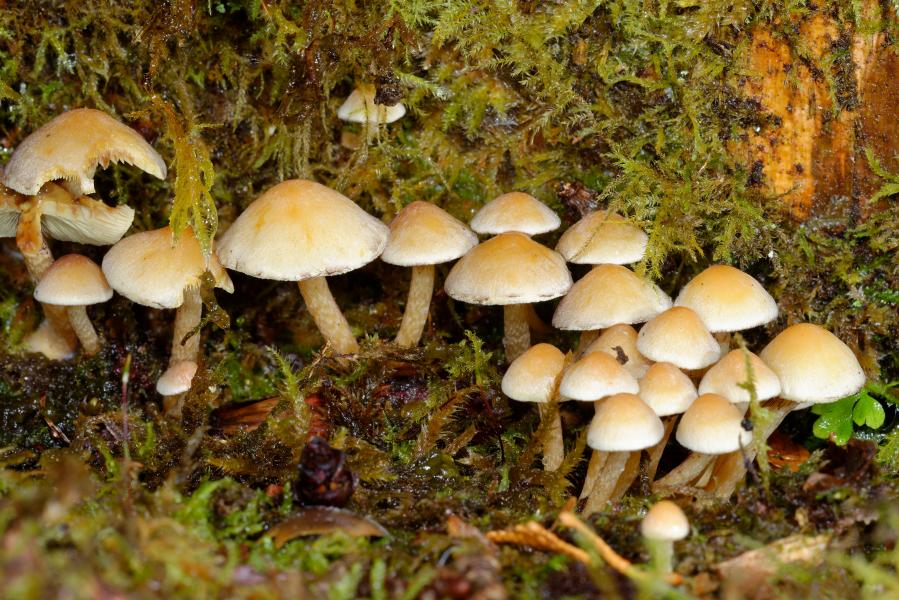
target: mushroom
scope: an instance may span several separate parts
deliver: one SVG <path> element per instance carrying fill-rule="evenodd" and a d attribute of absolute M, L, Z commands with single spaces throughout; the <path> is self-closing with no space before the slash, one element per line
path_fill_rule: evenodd
<path fill-rule="evenodd" d="M 156 389 L 159 394 L 166 397 L 171 397 L 186 393 L 190 389 L 192 381 L 196 373 L 198 366 L 196 362 L 192 360 L 180 360 L 170 364 L 168 368 L 157 381 Z"/>
<path fill-rule="evenodd" d="M 577 264 L 629 264 L 641 260 L 645 254 L 648 240 L 647 234 L 639 228 L 632 225 L 619 215 L 608 211 L 593 211 L 582 218 L 563 233 L 555 249 L 568 261 Z"/>
<path fill-rule="evenodd" d="M 402 103 L 391 105 L 376 104 L 375 100 L 377 91 L 374 85 L 369 83 L 362 83 L 355 88 L 338 109 L 337 115 L 340 120 L 348 122 L 376 125 L 382 123 L 392 123 L 405 116 L 406 110 Z"/>
<path fill-rule="evenodd" d="M 641 379 L 652 364 L 637 350 L 636 343 L 639 333 L 630 325 L 621 323 L 607 328 L 591 343 L 585 348 L 584 355 L 597 351 L 604 352 L 618 359 L 622 366 L 636 378 Z"/>
<path fill-rule="evenodd" d="M 471 227 L 476 233 L 494 235 L 510 232 L 518 232 L 531 236 L 555 230 L 560 226 L 561 220 L 553 210 L 529 194 L 515 191 L 503 194 L 497 197 L 486 204 L 475 214 L 470 223 Z"/>
<path fill-rule="evenodd" d="M 217 287 L 233 293 L 233 283 L 214 255 L 205 258 L 191 227 L 186 228 L 177 239 L 173 239 L 173 230 L 168 227 L 137 233 L 122 239 L 109 250 L 102 261 L 102 269 L 109 283 L 116 292 L 141 305 L 161 309 L 176 309 L 172 346 L 169 363 L 170 367 L 182 361 L 198 361 L 200 338 L 197 329 L 201 323 L 202 309 L 201 287 L 203 275 L 209 270 Z"/>
<path fill-rule="evenodd" d="M 530 332 L 526 317 L 525 307 L 528 303 L 549 300 L 563 295 L 571 288 L 572 280 L 564 260 L 558 253 L 534 241 L 522 233 L 511 232 L 501 234 L 474 247 L 453 266 L 445 282 L 445 289 L 449 296 L 457 300 L 479 305 L 504 305 L 504 342 L 507 361 L 511 362 L 526 351 L 530 344 Z"/>
<path fill-rule="evenodd" d="M 666 575 L 672 572 L 674 542 L 686 538 L 690 533 L 689 521 L 678 505 L 669 500 L 661 500 L 652 507 L 641 522 L 641 533 L 646 543 L 653 569 L 658 575 Z"/>
<path fill-rule="evenodd" d="M 39 325 L 23 342 L 23 347 L 25 351 L 43 354 L 47 358 L 51 360 L 64 360 L 74 357 L 74 349 L 58 333 L 47 320 L 43 320 Z"/>
<path fill-rule="evenodd" d="M 670 362 L 683 369 L 702 369 L 714 363 L 720 356 L 720 346 L 694 311 L 684 307 L 672 307 L 653 318 L 642 327 L 637 337 L 637 348 L 642 355 L 655 362 Z"/>
<path fill-rule="evenodd" d="M 382 260 L 389 264 L 413 267 L 408 298 L 401 325 L 395 341 L 400 346 L 410 347 L 418 344 L 427 318 L 433 291 L 436 264 L 452 261 L 465 254 L 478 243 L 477 236 L 463 223 L 438 207 L 428 202 L 416 201 L 403 208 L 391 223 L 387 244 L 381 256 Z"/>
<path fill-rule="evenodd" d="M 361 209 L 347 197 L 321 184 L 307 180 L 288 180 L 274 186 L 259 197 L 242 213 L 221 238 L 217 250 L 219 258 L 225 267 L 259 278 L 297 282 L 309 313 L 327 342 L 341 355 L 358 352 L 358 343 L 328 287 L 326 277 L 341 274 L 361 267 L 377 258 L 385 248 L 389 232 L 388 227 Z"/>
<path fill-rule="evenodd" d="M 650 480 L 654 477 L 664 449 L 677 420 L 677 415 L 684 413 L 697 397 L 697 390 L 690 378 L 675 365 L 669 362 L 659 362 L 652 365 L 646 372 L 639 382 L 639 396 L 663 420 L 665 431 L 659 443 L 650 450 L 650 457 L 646 472 L 647 476 Z"/>
<path fill-rule="evenodd" d="M 746 350 L 736 349 L 731 351 L 707 371 L 700 382 L 698 390 L 700 394 L 709 393 L 717 393 L 745 410 L 751 399 L 749 384 L 753 386 L 757 400 L 762 401 L 777 397 L 781 392 L 781 386 L 777 375 L 755 354 Z"/>
<path fill-rule="evenodd" d="M 547 405 L 557 397 L 560 378 L 567 358 L 557 347 L 542 342 L 533 346 L 513 361 L 503 377 L 501 386 L 504 394 L 513 400 L 537 403 L 540 410 L 541 422 L 548 416 Z M 554 419 L 549 425 L 545 444 L 543 461 L 545 470 L 554 471 L 558 469 L 564 457 L 564 444 L 559 412 L 555 411 Z"/>
<path fill-rule="evenodd" d="M 76 254 L 70 254 L 57 259 L 46 272 L 34 291 L 35 299 L 46 304 L 68 307 L 68 318 L 87 356 L 95 354 L 100 349 L 100 341 L 86 311 L 86 306 L 108 301 L 112 296 L 113 292 L 99 266 L 87 257 Z"/>

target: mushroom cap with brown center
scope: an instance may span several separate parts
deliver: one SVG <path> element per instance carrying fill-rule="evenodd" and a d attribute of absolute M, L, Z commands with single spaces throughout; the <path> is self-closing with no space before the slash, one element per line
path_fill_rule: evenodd
<path fill-rule="evenodd" d="M 736 451 L 748 445 L 752 439 L 752 434 L 743 427 L 743 412 L 721 395 L 709 393 L 700 395 L 682 416 L 676 434 L 676 439 L 681 445 L 692 451 L 705 454 L 723 454 Z"/>
<path fill-rule="evenodd" d="M 99 266 L 89 258 L 76 254 L 70 254 L 61 257 L 54 262 L 43 275 L 34 292 L 35 299 L 43 303 L 66 306 L 85 306 L 108 301 L 112 297 L 113 292 Z"/>
<path fill-rule="evenodd" d="M 661 417 L 685 412 L 697 397 L 696 388 L 690 378 L 673 364 L 668 362 L 659 362 L 652 365 L 639 382 L 639 396 L 645 402 Z"/>
<path fill-rule="evenodd" d="M 603 352 L 593 352 L 584 356 L 568 368 L 564 374 L 560 386 L 560 393 L 563 397 L 581 401 L 595 401 L 607 396 L 619 393 L 627 393 L 636 394 L 639 390 L 638 382 L 615 358 Z"/>
<path fill-rule="evenodd" d="M 222 264 L 226 267 L 258 278 L 286 281 L 299 281 L 316 277 L 336 275 L 357 269 L 377 258 L 386 246 L 389 230 L 382 222 L 364 211 L 348 198 L 324 185 L 308 180 L 288 180 L 274 186 L 261 195 L 237 218 L 220 239 L 217 252 Z"/>
<path fill-rule="evenodd" d="M 100 110 L 80 108 L 59 115 L 35 131 L 19 144 L 4 171 L 3 184 L 25 195 L 35 195 L 46 182 L 63 179 L 82 193 L 94 193 L 93 177 L 98 165 L 105 167 L 110 163 L 121 162 L 131 164 L 160 179 L 164 179 L 168 171 L 162 158 L 138 132 Z"/>
<path fill-rule="evenodd" d="M 184 290 L 200 285 L 207 268 L 215 279 L 217 287 L 233 292 L 233 284 L 213 253 L 208 262 L 204 257 L 199 243 L 190 228 L 186 228 L 175 242 L 170 226 L 155 230 L 142 232 L 124 238 L 109 250 L 102 261 L 102 270 L 112 288 L 118 293 L 139 304 L 155 308 L 178 308 L 184 301 Z"/>
<path fill-rule="evenodd" d="M 643 519 L 641 523 L 641 532 L 644 537 L 651 540 L 668 541 L 675 541 L 683 539 L 689 535 L 690 529 L 688 520 L 681 508 L 671 500 L 661 500 L 654 505 Z"/>
<path fill-rule="evenodd" d="M 720 346 L 694 311 L 684 307 L 672 307 L 646 323 L 638 334 L 637 347 L 641 354 L 654 361 L 672 363 L 682 369 L 701 369 L 714 363 L 720 356 L 721 350 Z"/>
<path fill-rule="evenodd" d="M 502 390 L 505 395 L 514 400 L 524 402 L 547 403 L 552 399 L 565 363 L 565 355 L 556 347 L 545 343 L 541 343 L 533 346 L 511 363 L 502 380 Z"/>
<path fill-rule="evenodd" d="M 523 304 L 553 299 L 563 295 L 570 289 L 572 281 L 564 259 L 556 252 L 534 241 L 524 233 L 511 232 L 499 235 L 477 245 L 455 264 L 448 275 L 444 286 L 448 295 L 456 300 L 473 304 L 492 305 Z"/>
<path fill-rule="evenodd" d="M 405 116 L 406 110 L 402 103 L 391 105 L 375 104 L 376 88 L 371 84 L 359 84 L 337 110 L 337 117 L 343 121 L 358 123 L 392 123 Z"/>
<path fill-rule="evenodd" d="M 700 394 L 709 393 L 715 393 L 723 396 L 734 404 L 751 402 L 749 391 L 741 386 L 748 384 L 749 378 L 746 362 L 748 357 L 751 367 L 756 395 L 758 400 L 766 400 L 778 396 L 781 392 L 780 382 L 776 374 L 756 354 L 749 352 L 745 353 L 738 348 L 730 352 L 707 371 L 700 382 L 698 390 Z"/>
<path fill-rule="evenodd" d="M 618 324 L 630 324 L 648 321 L 671 306 L 671 300 L 658 286 L 637 276 L 634 272 L 620 265 L 604 264 L 595 267 L 572 286 L 570 291 L 560 303 L 553 317 L 552 324 L 559 329 L 586 331 L 606 328 Z"/>
<path fill-rule="evenodd" d="M 635 394 L 621 393 L 613 395 L 598 403 L 595 415 L 589 426 L 587 443 L 592 449 L 608 452 L 625 452 L 641 450 L 655 445 L 663 438 L 664 426 L 658 416 Z"/>
<path fill-rule="evenodd" d="M 510 192 L 501 195 L 487 203 L 475 214 L 470 223 L 472 229 L 477 233 L 494 235 L 509 232 L 520 232 L 529 235 L 536 235 L 557 229 L 561 223 L 559 216 L 550 208 L 529 194 L 522 192 Z"/>
<path fill-rule="evenodd" d="M 775 301 L 759 282 L 749 275 L 733 267 L 726 265 L 713 265 L 695 277 L 683 287 L 675 301 L 675 305 L 688 307 L 697 313 L 711 332 L 731 332 L 747 329 L 773 321 L 778 316 L 778 308 Z"/>
<path fill-rule="evenodd" d="M 636 344 L 638 334 L 632 325 L 624 324 L 617 324 L 605 329 L 585 350 L 584 354 L 597 351 L 604 352 L 618 359 L 622 366 L 638 380 L 643 377 L 651 364 L 637 349 Z"/>
<path fill-rule="evenodd" d="M 435 265 L 454 260 L 465 254 L 478 243 L 478 237 L 465 224 L 437 206 L 428 202 L 416 201 L 403 208 L 391 222 L 388 241 L 380 259 L 389 264 L 404 266 Z"/>
<path fill-rule="evenodd" d="M 625 264 L 637 262 L 642 259 L 646 251 L 648 236 L 643 230 L 630 224 L 620 215 L 606 211 L 595 211 L 585 216 L 567 230 L 561 237 L 556 247 L 557 251 L 570 262 L 578 264 Z"/>
<path fill-rule="evenodd" d="M 789 327 L 776 336 L 762 351 L 759 356 L 779 378 L 782 390 L 780 396 L 785 399 L 802 403 L 829 403 L 858 392 L 865 385 L 866 377 L 855 355 L 849 347 L 830 332 L 814 324 L 803 323 Z"/>

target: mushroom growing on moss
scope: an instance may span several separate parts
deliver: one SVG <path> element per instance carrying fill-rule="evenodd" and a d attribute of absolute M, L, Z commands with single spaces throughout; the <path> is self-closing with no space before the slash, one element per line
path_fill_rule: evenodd
<path fill-rule="evenodd" d="M 257 198 L 235 221 L 221 237 L 217 252 L 222 264 L 226 267 L 258 278 L 297 282 L 308 311 L 325 339 L 339 355 L 358 352 L 358 343 L 328 287 L 326 277 L 345 273 L 361 267 L 377 258 L 386 247 L 389 231 L 388 227 L 364 211 L 348 198 L 324 185 L 308 180 L 288 180 L 274 186 Z"/>
<path fill-rule="evenodd" d="M 427 317 L 433 292 L 435 272 L 435 265 L 455 260 L 477 245 L 477 236 L 463 223 L 435 205 L 427 202 L 416 201 L 403 208 L 390 224 L 390 232 L 387 244 L 381 256 L 382 260 L 389 264 L 412 267 L 412 275 L 408 297 L 401 325 L 395 341 L 398 345 L 409 347 L 417 345 L 421 337 Z"/>
<path fill-rule="evenodd" d="M 529 194 L 515 191 L 503 194 L 492 200 L 479 209 L 470 222 L 471 227 L 476 233 L 494 235 L 510 232 L 518 232 L 531 236 L 555 230 L 560 226 L 561 220 L 553 210 Z"/>
<path fill-rule="evenodd" d="M 651 558 L 651 565 L 657 574 L 666 575 L 672 572 L 674 542 L 686 538 L 690 531 L 688 519 L 678 505 L 669 500 L 662 500 L 654 505 L 641 522 L 641 531 Z"/>
<path fill-rule="evenodd" d="M 405 116 L 406 110 L 402 103 L 391 105 L 376 104 L 375 100 L 377 93 L 376 87 L 369 83 L 362 83 L 355 88 L 338 109 L 337 115 L 340 120 L 348 122 L 377 125 L 383 123 L 392 123 Z"/>

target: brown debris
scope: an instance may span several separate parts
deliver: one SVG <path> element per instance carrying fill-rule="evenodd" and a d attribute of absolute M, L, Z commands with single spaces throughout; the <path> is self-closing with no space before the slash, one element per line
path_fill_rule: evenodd
<path fill-rule="evenodd" d="M 486 534 L 487 539 L 498 544 L 510 544 L 522 546 L 527 546 L 552 553 L 561 554 L 586 564 L 590 562 L 589 555 L 584 551 L 561 539 L 538 523 L 533 520 L 504 530 L 492 531 Z"/>
<path fill-rule="evenodd" d="M 353 537 L 381 537 L 389 534 L 380 524 L 369 518 L 360 516 L 348 510 L 330 507 L 305 507 L 299 510 L 297 514 L 273 527 L 267 534 L 273 539 L 276 548 L 280 548 L 286 543 L 298 537 L 322 535 L 337 531 L 341 531 Z"/>
<path fill-rule="evenodd" d="M 357 476 L 350 471 L 346 463 L 346 454 L 341 450 L 333 448 L 323 438 L 315 436 L 308 441 L 302 452 L 299 468 L 299 477 L 295 493 L 298 500 L 304 504 L 336 506 L 343 506 L 349 501 L 357 484 Z"/>

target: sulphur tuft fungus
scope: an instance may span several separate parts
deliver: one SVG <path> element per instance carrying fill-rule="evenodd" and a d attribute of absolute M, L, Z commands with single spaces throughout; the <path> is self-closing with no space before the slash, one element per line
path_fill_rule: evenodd
<path fill-rule="evenodd" d="M 659 362 L 651 365 L 639 382 L 639 396 L 662 419 L 665 426 L 665 432 L 659 443 L 650 450 L 649 462 L 646 469 L 646 474 L 650 479 L 654 477 L 666 445 L 676 423 L 678 415 L 686 411 L 697 397 L 697 390 L 690 378 L 675 365 L 668 362 Z"/>
<path fill-rule="evenodd" d="M 651 558 L 651 566 L 657 574 L 666 575 L 673 571 L 674 542 L 688 537 L 690 531 L 689 522 L 686 516 L 677 504 L 669 500 L 662 500 L 655 504 L 649 511 L 642 521 L 640 529 Z"/>
<path fill-rule="evenodd" d="M 560 226 L 561 220 L 553 210 L 529 194 L 522 192 L 510 192 L 501 195 L 487 203 L 475 214 L 470 223 L 471 227 L 476 233 L 494 235 L 510 232 L 518 232 L 531 236 L 555 230 Z"/>
<path fill-rule="evenodd" d="M 636 345 L 638 334 L 633 326 L 621 323 L 604 329 L 600 335 L 585 348 L 583 355 L 598 351 L 606 353 L 616 358 L 628 372 L 638 379 L 642 378 L 649 368 L 651 364 L 637 349 Z"/>
<path fill-rule="evenodd" d="M 389 233 L 388 227 L 358 207 L 353 201 L 334 190 L 310 180 L 288 180 L 272 187 L 253 202 L 225 232 L 218 245 L 218 256 L 224 266 L 257 278 L 297 282 L 308 311 L 325 339 L 339 355 L 357 353 L 359 347 L 348 323 L 336 303 L 326 281 L 326 277 L 345 273 L 364 266 L 378 257 L 386 246 Z"/>
<path fill-rule="evenodd" d="M 198 368 L 197 362 L 190 360 L 180 360 L 171 364 L 163 374 L 157 381 L 156 389 L 159 394 L 166 397 L 175 396 L 185 393 L 190 389 L 192 382 Z"/>
<path fill-rule="evenodd" d="M 377 93 L 376 87 L 372 84 L 364 83 L 357 86 L 338 109 L 337 115 L 340 120 L 348 122 L 377 125 L 382 123 L 387 124 L 397 121 L 405 115 L 406 109 L 402 103 L 391 105 L 376 104 L 375 100 Z"/>
<path fill-rule="evenodd" d="M 618 214 L 607 211 L 595 211 L 585 216 L 564 232 L 555 248 L 567 261 L 578 264 L 627 264 L 636 262 L 642 259 L 646 251 L 648 236 L 643 230 L 630 224 Z"/>
<path fill-rule="evenodd" d="M 637 347 L 641 354 L 655 362 L 669 362 L 683 369 L 702 369 L 714 363 L 720 356 L 721 348 L 696 313 L 686 307 L 673 307 L 655 317 L 644 325 L 638 334 Z"/>
<path fill-rule="evenodd" d="M 477 236 L 463 223 L 435 205 L 421 201 L 416 201 L 403 208 L 391 223 L 388 242 L 380 258 L 386 263 L 395 265 L 413 267 L 409 293 L 401 325 L 395 341 L 400 346 L 410 347 L 418 344 L 426 322 L 434 287 L 435 265 L 451 261 L 461 257 L 478 243 Z"/>

